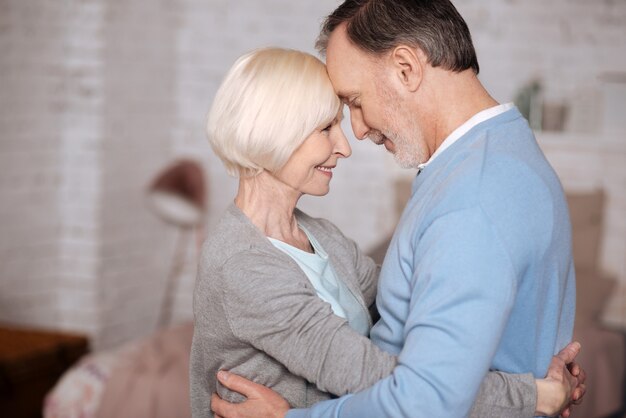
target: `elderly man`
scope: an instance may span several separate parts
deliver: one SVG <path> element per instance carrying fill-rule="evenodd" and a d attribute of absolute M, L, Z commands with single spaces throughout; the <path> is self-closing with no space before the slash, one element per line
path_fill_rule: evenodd
<path fill-rule="evenodd" d="M 490 369 L 516 373 L 531 372 L 537 377 L 545 375 L 553 355 L 570 341 L 574 322 L 575 284 L 571 245 L 571 230 L 564 193 L 558 179 L 539 148 L 526 121 L 512 104 L 497 104 L 477 78 L 479 67 L 467 25 L 449 0 L 347 0 L 327 18 L 317 45 L 326 56 L 328 74 L 338 95 L 349 105 L 353 132 L 358 139 L 368 138 L 390 151 L 401 166 L 418 169 L 410 199 L 399 222 L 382 267 L 377 304 L 382 319 L 371 330 L 371 339 L 381 348 L 400 357 L 393 374 L 363 392 L 320 403 L 310 409 L 288 411 L 288 417 L 462 417 L 468 414 L 485 373 Z M 225 374 L 219 380 L 253 398 L 268 394 Z M 285 405 L 271 397 L 277 416 L 285 415 Z M 215 410 L 220 416 L 228 411 L 218 403 Z"/>

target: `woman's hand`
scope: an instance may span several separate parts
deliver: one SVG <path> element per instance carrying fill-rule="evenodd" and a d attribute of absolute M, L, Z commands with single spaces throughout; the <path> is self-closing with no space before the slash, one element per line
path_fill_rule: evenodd
<path fill-rule="evenodd" d="M 565 418 L 569 417 L 571 413 L 571 405 L 580 403 L 585 393 L 586 389 L 585 383 L 586 375 L 584 371 L 574 360 L 580 351 L 581 347 L 580 343 L 574 342 L 569 344 L 555 356 L 552 359 L 545 379 L 536 379 L 537 389 L 537 405 L 535 415 L 545 416 L 554 416 L 559 415 Z"/>
<path fill-rule="evenodd" d="M 218 371 L 217 378 L 220 383 L 231 391 L 237 392 L 245 396 L 247 400 L 241 403 L 233 404 L 221 399 L 218 395 L 214 393 L 211 398 L 211 409 L 214 413 L 216 418 L 284 418 L 290 407 L 286 400 L 277 393 L 266 387 L 255 383 L 237 375 L 224 371 Z"/>

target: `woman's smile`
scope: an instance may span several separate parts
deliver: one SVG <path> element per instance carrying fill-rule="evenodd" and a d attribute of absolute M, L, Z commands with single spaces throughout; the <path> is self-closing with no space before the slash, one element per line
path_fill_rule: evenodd
<path fill-rule="evenodd" d="M 331 179 L 332 177 L 332 169 L 336 167 L 334 166 L 330 167 L 324 166 L 316 166 L 315 168 L 319 171 L 325 175 L 330 177 Z"/>

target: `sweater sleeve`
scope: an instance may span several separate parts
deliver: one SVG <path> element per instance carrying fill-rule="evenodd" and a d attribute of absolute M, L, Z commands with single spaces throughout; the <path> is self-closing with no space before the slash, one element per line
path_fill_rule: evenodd
<path fill-rule="evenodd" d="M 410 308 L 404 324 L 404 345 L 393 373 L 370 388 L 357 394 L 319 403 L 309 410 L 296 410 L 288 416 L 334 417 L 378 417 L 382 416 L 405 417 L 425 416 L 432 417 L 448 416 L 461 417 L 468 415 L 499 343 L 513 304 L 517 287 L 517 281 L 509 256 L 493 226 L 479 207 L 444 214 L 431 224 L 413 247 L 413 275 L 411 281 Z"/>
<path fill-rule="evenodd" d="M 391 373 L 396 362 L 396 358 L 378 348 L 368 339 L 350 328 L 346 320 L 334 315 L 329 304 L 320 299 L 296 264 L 290 259 L 284 259 L 261 254 L 242 256 L 235 255 L 222 267 L 220 277 L 223 295 L 221 299 L 230 326 L 234 335 L 281 362 L 291 373 L 300 376 L 317 385 L 320 390 L 340 395 L 368 387 Z"/>

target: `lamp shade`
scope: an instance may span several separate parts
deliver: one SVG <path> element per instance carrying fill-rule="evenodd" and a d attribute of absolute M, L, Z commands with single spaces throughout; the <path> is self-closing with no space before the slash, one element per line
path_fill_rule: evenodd
<path fill-rule="evenodd" d="M 202 167 L 196 162 L 192 160 L 181 160 L 164 169 L 156 178 L 150 186 L 148 195 L 150 206 L 157 215 L 167 222 L 182 227 L 191 227 L 199 225 L 204 218 L 206 207 L 206 195 L 204 175 Z"/>

